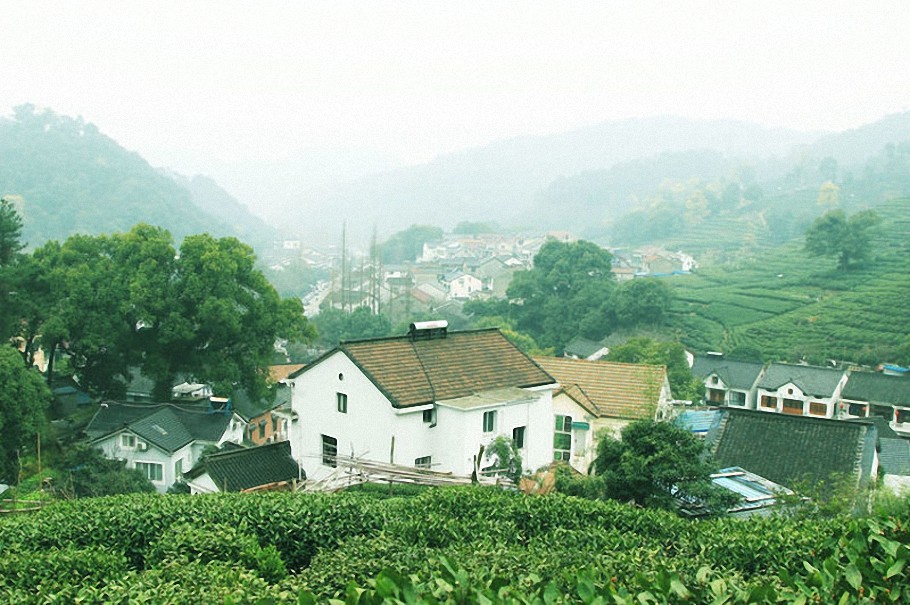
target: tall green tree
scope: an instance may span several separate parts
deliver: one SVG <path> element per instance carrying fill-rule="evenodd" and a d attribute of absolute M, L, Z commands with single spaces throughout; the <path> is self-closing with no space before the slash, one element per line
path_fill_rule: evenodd
<path fill-rule="evenodd" d="M 837 258 L 838 269 L 846 270 L 868 259 L 871 254 L 870 230 L 880 222 L 880 217 L 872 210 L 861 211 L 849 217 L 840 209 L 829 211 L 814 221 L 805 234 L 805 251 L 814 256 L 833 256 Z"/>
<path fill-rule="evenodd" d="M 654 326 L 660 325 L 664 322 L 672 304 L 672 290 L 663 282 L 655 278 L 642 278 L 625 282 L 619 285 L 613 296 L 613 307 L 618 323 L 627 326 L 643 325 Z"/>
<path fill-rule="evenodd" d="M 615 285 L 612 273 L 612 254 L 587 240 L 570 243 L 551 240 L 543 245 L 534 259 L 534 267 L 530 270 L 516 273 L 506 292 L 511 301 L 510 315 L 519 330 L 532 336 L 540 346 L 560 349 L 570 340 L 580 334 L 589 338 L 600 339 L 611 331 L 613 319 L 611 300 Z"/>
<path fill-rule="evenodd" d="M 33 443 L 38 433 L 45 426 L 47 410 L 51 400 L 51 394 L 38 372 L 25 366 L 19 353 L 11 346 L 4 344 L 0 346 L 0 436 L 0 482 L 13 483 L 17 480 L 18 466 L 18 457 L 24 447 Z"/>
<path fill-rule="evenodd" d="M 386 241 L 381 244 L 379 248 L 381 258 L 384 263 L 399 263 L 409 261 L 413 261 L 421 255 L 425 243 L 442 241 L 444 233 L 441 228 L 427 225 L 413 225 L 408 228 L 394 234 Z"/>
<path fill-rule="evenodd" d="M 16 300 L 17 282 L 15 264 L 24 246 L 21 240 L 22 227 L 23 223 L 11 200 L 4 197 L 0 199 L 0 343 L 4 343 L 9 338 L 15 335 L 16 329 L 16 312 L 15 308 Z"/>
<path fill-rule="evenodd" d="M 315 335 L 305 317 L 299 299 L 282 299 L 255 266 L 253 249 L 233 238 L 217 239 L 205 234 L 187 237 L 177 252 L 168 231 L 140 223 L 129 232 L 107 236 L 73 236 L 61 245 L 53 241 L 34 252 L 30 280 L 34 301 L 43 301 L 44 306 L 31 312 L 22 324 L 31 338 L 40 333 L 42 345 L 49 354 L 64 347 L 81 382 L 99 394 L 114 397 L 123 395 L 131 367 L 138 367 L 156 381 L 156 396 L 165 400 L 178 373 L 191 376 L 197 380 L 213 384 L 218 391 L 227 395 L 240 386 L 253 396 L 265 393 L 266 369 L 277 339 L 306 341 Z"/>
<path fill-rule="evenodd" d="M 604 497 L 621 501 L 633 501 L 642 506 L 671 508 L 676 497 L 699 502 L 723 512 L 733 499 L 716 489 L 711 483 L 710 475 L 714 470 L 706 460 L 703 441 L 690 432 L 665 422 L 642 420 L 627 425 L 622 431 L 620 440 L 608 435 L 601 435 L 592 469 L 603 482 Z"/>

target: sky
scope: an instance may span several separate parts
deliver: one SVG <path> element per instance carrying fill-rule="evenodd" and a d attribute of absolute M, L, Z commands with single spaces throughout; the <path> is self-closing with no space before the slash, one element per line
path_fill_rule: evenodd
<path fill-rule="evenodd" d="M 434 2 L 188 1 L 0 0 L 0 115 L 9 115 L 14 106 L 28 102 L 95 123 L 103 132 L 158 166 L 166 166 L 187 174 L 211 173 L 236 163 L 276 163 L 303 152 L 368 151 L 387 164 L 420 164 L 442 154 L 518 135 L 555 133 L 612 120 L 660 115 L 710 119 L 731 118 L 805 130 L 845 130 L 910 108 L 910 1 L 676 1 L 586 2 L 480 1 Z"/>

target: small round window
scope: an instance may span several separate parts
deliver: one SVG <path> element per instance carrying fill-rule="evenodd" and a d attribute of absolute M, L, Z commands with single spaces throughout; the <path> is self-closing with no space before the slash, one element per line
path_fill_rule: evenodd
<path fill-rule="evenodd" d="M 343 381 L 344 380 L 344 376 L 343 373 L 339 373 L 338 376 L 339 381 Z"/>

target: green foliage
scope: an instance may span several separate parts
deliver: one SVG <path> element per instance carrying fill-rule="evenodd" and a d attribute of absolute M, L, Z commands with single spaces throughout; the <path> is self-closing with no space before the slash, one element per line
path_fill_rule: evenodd
<path fill-rule="evenodd" d="M 540 346 L 559 349 L 579 333 L 589 338 L 600 339 L 611 330 L 611 310 L 610 301 L 615 285 L 611 271 L 612 254 L 591 242 L 581 241 L 571 243 L 549 240 L 541 248 L 535 257 L 533 270 L 516 272 L 507 291 L 509 298 L 515 302 L 510 306 L 509 315 L 519 330 L 532 336 Z"/>
<path fill-rule="evenodd" d="M 640 420 L 627 425 L 622 431 L 621 441 L 607 434 L 600 435 L 593 469 L 603 489 L 600 497 L 632 502 L 644 506 L 672 508 L 677 498 L 687 501 L 696 501 L 704 504 L 709 511 L 722 512 L 732 504 L 722 491 L 712 487 L 710 476 L 714 469 L 704 460 L 704 443 L 692 433 L 669 423 L 650 420 Z"/>
<path fill-rule="evenodd" d="M 37 435 L 46 425 L 46 415 L 52 396 L 38 372 L 25 366 L 22 358 L 18 351 L 8 345 L 0 345 L 0 433 L 3 437 L 0 441 L 0 482 L 14 484 L 18 483 L 18 459 L 23 448 L 32 445 Z"/>
<path fill-rule="evenodd" d="M 839 270 L 845 270 L 868 259 L 871 255 L 869 230 L 879 222 L 880 218 L 875 212 L 870 210 L 859 212 L 848 218 L 842 210 L 836 209 L 827 212 L 816 220 L 807 231 L 805 248 L 808 253 L 815 256 L 836 256 Z"/>
<path fill-rule="evenodd" d="M 652 278 L 630 280 L 620 284 L 613 295 L 613 309 L 619 323 L 625 326 L 645 325 L 652 326 L 661 325 L 665 320 L 672 302 L 672 290 L 662 281 Z"/>
<path fill-rule="evenodd" d="M 330 307 L 320 310 L 319 314 L 314 317 L 312 322 L 318 335 L 318 342 L 327 347 L 333 347 L 342 341 L 389 336 L 393 331 L 387 316 L 374 313 L 366 307 L 359 307 L 350 312 Z"/>
<path fill-rule="evenodd" d="M 517 484 L 523 473 L 521 455 L 519 449 L 511 438 L 500 435 L 495 438 L 486 448 L 484 454 L 484 460 L 491 462 L 491 467 L 489 470 L 508 477 Z"/>
<path fill-rule="evenodd" d="M 424 244 L 442 241 L 444 233 L 441 228 L 427 225 L 413 225 L 408 228 L 392 235 L 389 239 L 380 245 L 380 255 L 383 263 L 399 263 L 416 260 L 422 252 Z"/>
<path fill-rule="evenodd" d="M 611 361 L 657 365 L 661 365 L 667 367 L 667 375 L 673 396 L 678 399 L 697 400 L 701 398 L 704 386 L 702 382 L 692 376 L 685 353 L 685 349 L 681 343 L 655 341 L 648 338 L 639 337 L 631 339 L 625 343 L 611 348 L 606 358 Z"/>
<path fill-rule="evenodd" d="M 28 278 L 22 296 L 32 302 L 23 308 L 20 325 L 30 351 L 38 335 L 49 358 L 60 348 L 66 348 L 81 384 L 111 398 L 123 395 L 130 366 L 141 366 L 144 373 L 155 380 L 158 396 L 167 399 L 175 374 L 184 372 L 214 385 L 220 393 L 229 394 L 239 385 L 254 397 L 263 395 L 265 387 L 263 368 L 269 363 L 276 339 L 309 340 L 314 332 L 304 316 L 299 299 L 281 299 L 256 266 L 252 249 L 233 238 L 216 239 L 206 234 L 186 237 L 177 253 L 168 231 L 141 223 L 128 232 L 104 236 L 75 235 L 62 244 L 52 241 L 35 251 L 24 267 Z"/>
<path fill-rule="evenodd" d="M 331 603 L 709 603 L 906 602 L 910 596 L 905 578 L 910 539 L 908 506 L 891 506 L 878 517 L 806 519 L 781 517 L 687 521 L 669 512 L 559 495 L 536 497 L 476 487 L 428 490 L 411 498 L 375 498 L 360 494 L 226 494 L 210 496 L 128 496 L 61 502 L 30 516 L 0 518 L 0 601 L 21 603 L 70 602 Z"/>
<path fill-rule="evenodd" d="M 64 472 L 61 485 L 54 487 L 62 495 L 70 497 L 94 497 L 119 494 L 155 492 L 155 488 L 144 474 L 134 469 L 127 469 L 124 462 L 105 458 L 100 450 L 88 445 L 76 444 L 67 447 L 58 465 Z"/>

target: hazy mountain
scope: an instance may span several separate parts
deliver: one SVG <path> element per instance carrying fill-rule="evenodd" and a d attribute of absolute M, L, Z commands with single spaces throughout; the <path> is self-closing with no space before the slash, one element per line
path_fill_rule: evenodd
<path fill-rule="evenodd" d="M 817 138 L 816 134 L 764 128 L 753 124 L 731 121 L 700 121 L 671 117 L 616 121 L 554 135 L 520 137 L 440 157 L 425 165 L 400 169 L 338 185 L 311 190 L 300 195 L 300 207 L 305 210 L 287 218 L 309 237 L 327 233 L 336 240 L 341 221 L 346 220 L 352 237 L 365 239 L 374 224 L 385 234 L 415 223 L 427 223 L 449 227 L 462 220 L 483 220 L 542 228 L 548 227 L 533 214 L 536 194 L 557 179 L 587 171 L 611 168 L 616 163 L 672 151 L 710 149 L 729 156 L 761 156 L 784 153 L 796 145 L 808 144 Z"/>
<path fill-rule="evenodd" d="M 887 116 L 870 124 L 842 132 L 821 137 L 804 152 L 816 158 L 833 157 L 842 165 L 862 164 L 869 158 L 878 153 L 887 145 L 910 141 L 910 111 Z"/>
<path fill-rule="evenodd" d="M 82 120 L 57 115 L 48 110 L 37 111 L 31 106 L 17 107 L 13 119 L 0 120 L 0 194 L 14 196 L 19 201 L 24 222 L 23 239 L 30 247 L 36 247 L 51 239 L 62 240 L 75 233 L 96 234 L 128 230 L 137 223 L 144 222 L 167 228 L 178 241 L 188 234 L 207 232 L 217 236 L 264 234 L 266 228 L 214 184 L 204 180 L 179 182 L 170 176 L 154 169 L 139 154 L 127 151 L 93 125 Z M 204 208 L 196 204 L 194 193 Z"/>

